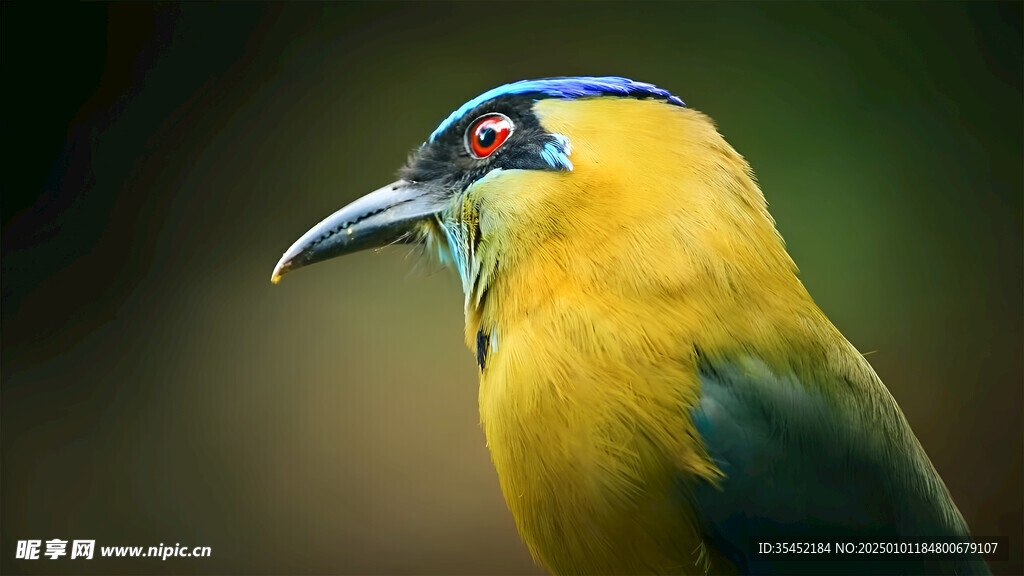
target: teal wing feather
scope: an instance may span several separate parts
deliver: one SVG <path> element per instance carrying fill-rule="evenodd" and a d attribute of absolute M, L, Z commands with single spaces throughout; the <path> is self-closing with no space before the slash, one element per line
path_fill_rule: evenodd
<path fill-rule="evenodd" d="M 690 413 L 708 453 L 724 474 L 722 482 L 697 485 L 693 491 L 694 505 L 702 518 L 706 541 L 731 560 L 742 574 L 990 574 L 986 563 L 976 558 L 957 560 L 899 560 L 845 556 L 843 561 L 821 560 L 805 556 L 793 561 L 768 560 L 753 553 L 758 542 L 897 542 L 911 539 L 969 541 L 968 527 L 888 392 L 867 366 L 872 382 L 855 386 L 841 376 L 833 383 L 839 394 L 827 394 L 828 387 L 804 385 L 794 374 L 779 374 L 755 357 L 716 359 L 701 356 L 699 365 L 702 398 Z"/>

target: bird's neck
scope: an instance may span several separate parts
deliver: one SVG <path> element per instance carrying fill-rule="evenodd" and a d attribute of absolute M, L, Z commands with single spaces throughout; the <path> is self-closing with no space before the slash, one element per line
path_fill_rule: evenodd
<path fill-rule="evenodd" d="M 501 234 L 488 235 L 487 213 L 481 213 L 480 269 L 485 277 L 475 298 L 466 300 L 466 340 L 476 353 L 482 334 L 501 349 L 504 338 L 523 326 L 545 330 L 554 339 L 548 345 L 565 345 L 587 337 L 602 340 L 601 348 L 652 339 L 709 346 L 722 342 L 739 342 L 768 349 L 778 344 L 778 333 L 813 342 L 833 328 L 803 288 L 746 162 L 719 135 L 710 120 L 699 112 L 647 101 L 599 99 L 585 104 L 555 100 L 538 102 L 537 111 L 548 130 L 572 135 L 574 171 L 567 174 L 523 173 L 512 206 L 525 206 L 522 216 L 504 208 Z M 619 118 L 613 131 L 602 118 Z M 553 324 L 537 326 L 543 316 Z"/>

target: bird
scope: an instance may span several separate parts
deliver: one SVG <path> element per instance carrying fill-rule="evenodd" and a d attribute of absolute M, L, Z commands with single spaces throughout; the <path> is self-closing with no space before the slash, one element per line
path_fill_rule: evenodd
<path fill-rule="evenodd" d="M 418 244 L 457 272 L 464 296 L 465 342 L 478 365 L 480 421 L 505 500 L 533 560 L 555 574 L 988 574 L 988 566 L 979 555 L 879 554 L 883 546 L 971 541 L 968 526 L 893 397 L 862 354 L 832 324 L 803 286 L 749 164 L 721 135 L 712 120 L 663 88 L 620 76 L 525 79 L 490 89 L 457 108 L 412 153 L 394 182 L 360 198 L 315 225 L 287 249 L 273 270 L 272 282 L 301 267 L 355 251 L 398 243 Z"/>

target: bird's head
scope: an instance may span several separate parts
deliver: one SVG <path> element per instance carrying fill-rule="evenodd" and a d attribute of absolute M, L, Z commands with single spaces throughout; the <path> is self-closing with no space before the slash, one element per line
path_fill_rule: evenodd
<path fill-rule="evenodd" d="M 575 77 L 522 81 L 495 88 L 463 104 L 437 127 L 400 172 L 400 179 L 351 203 L 313 227 L 287 250 L 273 271 L 273 282 L 289 271 L 339 255 L 398 242 L 426 242 L 458 270 L 466 297 L 467 315 L 477 315 L 488 293 L 503 283 L 519 303 L 548 296 L 568 284 L 642 297 L 646 291 L 700 290 L 709 280 L 725 287 L 737 284 L 737 277 L 763 275 L 764 271 L 792 276 L 794 272 L 746 162 L 723 140 L 708 117 L 686 107 L 681 99 L 653 85 L 616 77 Z"/>

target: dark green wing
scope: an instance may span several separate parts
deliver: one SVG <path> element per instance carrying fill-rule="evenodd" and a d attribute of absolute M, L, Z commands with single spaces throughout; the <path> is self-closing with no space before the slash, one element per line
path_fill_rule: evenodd
<path fill-rule="evenodd" d="M 834 542 L 970 541 L 968 529 L 946 489 L 909 428 L 894 401 L 867 366 L 872 381 L 865 386 L 852 386 L 847 377 L 838 376 L 836 395 L 824 393 L 822 386 L 806 386 L 793 374 L 779 375 L 755 357 L 720 360 L 700 357 L 701 402 L 691 413 L 708 453 L 726 476 L 718 485 L 702 484 L 694 489 L 695 506 L 703 518 L 706 539 L 734 563 L 742 574 L 990 574 L 985 562 L 975 559 L 898 560 L 860 555 L 832 556 L 830 561 L 813 555 L 788 556 L 794 560 L 770 559 L 753 554 L 759 542 Z"/>

